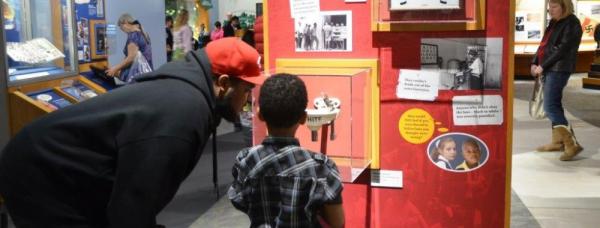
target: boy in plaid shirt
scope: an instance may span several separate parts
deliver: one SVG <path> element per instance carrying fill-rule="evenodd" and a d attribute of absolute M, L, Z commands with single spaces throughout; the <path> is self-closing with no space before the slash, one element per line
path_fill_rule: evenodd
<path fill-rule="evenodd" d="M 235 207 L 248 215 L 251 221 L 251 227 L 320 227 L 324 225 L 334 227 L 344 227 L 344 216 L 341 192 L 343 187 L 340 176 L 335 163 L 325 155 L 309 151 L 300 147 L 299 142 L 294 136 L 298 127 L 306 122 L 307 92 L 303 81 L 295 75 L 283 74 L 278 74 L 272 76 L 265 81 L 260 90 L 258 118 L 266 123 L 269 135 L 260 145 L 244 149 L 238 153 L 232 172 L 234 181 L 228 192 L 229 199 Z"/>

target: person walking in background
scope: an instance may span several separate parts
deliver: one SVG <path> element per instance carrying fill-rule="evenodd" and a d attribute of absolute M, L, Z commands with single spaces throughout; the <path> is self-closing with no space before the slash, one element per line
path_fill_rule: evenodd
<path fill-rule="evenodd" d="M 219 21 L 217 21 L 214 23 L 215 29 L 211 32 L 210 37 L 211 41 L 214 41 L 223 38 L 224 32 Z"/>
<path fill-rule="evenodd" d="M 548 118 L 551 122 L 552 130 L 552 135 L 551 142 L 536 149 L 538 151 L 559 151 L 564 150 L 560 158 L 561 162 L 570 160 L 578 154 L 583 148 L 577 141 L 573 130 L 565 117 L 562 102 L 563 91 L 568 82 L 570 75 L 575 70 L 577 54 L 583 31 L 579 20 L 574 14 L 574 8 L 571 0 L 549 0 L 548 5 L 548 12 L 551 18 L 538 49 L 532 61 L 531 68 L 531 74 L 535 77 L 542 77 L 543 85 L 544 109 Z"/>
<path fill-rule="evenodd" d="M 181 59 L 185 56 L 187 52 L 191 51 L 193 47 L 193 35 L 191 27 L 188 25 L 189 15 L 188 11 L 186 9 L 182 9 L 176 18 L 174 27 L 173 36 L 174 42 L 173 46 L 174 50 L 173 56 L 173 60 Z"/>
<path fill-rule="evenodd" d="M 173 18 L 170 16 L 166 16 L 165 21 L 166 41 L 167 58 L 167 62 L 169 62 L 172 60 L 173 44 L 173 36 L 172 32 L 173 24 Z"/>
<path fill-rule="evenodd" d="M 232 173 L 234 180 L 228 191 L 228 196 L 234 206 L 249 216 L 251 223 L 250 227 L 321 227 L 323 222 L 329 227 L 344 227 L 344 214 L 341 194 L 343 187 L 340 175 L 335 162 L 323 154 L 310 151 L 301 147 L 295 134 L 299 126 L 306 123 L 307 117 L 306 109 L 308 101 L 306 88 L 304 83 L 297 75 L 283 74 L 277 74 L 268 78 L 261 87 L 259 97 L 259 110 L 257 114 L 260 120 L 266 122 L 269 135 L 259 145 L 241 150 L 236 157 Z"/>
<path fill-rule="evenodd" d="M 200 25 L 198 39 L 199 48 L 202 48 L 206 46 L 207 39 L 209 42 L 210 40 L 210 33 L 203 22 Z"/>
<path fill-rule="evenodd" d="M 106 75 L 112 77 L 118 77 L 123 82 L 128 83 L 132 83 L 134 82 L 133 78 L 129 77 L 129 72 L 138 52 L 139 51 L 143 56 L 150 66 L 153 69 L 152 54 L 150 39 L 147 33 L 145 33 L 140 22 L 136 20 L 129 14 L 125 13 L 118 18 L 118 25 L 121 30 L 127 34 L 127 40 L 123 52 L 125 57 L 122 61 L 106 70 Z"/>
<path fill-rule="evenodd" d="M 237 16 L 233 16 L 223 27 L 224 33 L 224 37 L 231 37 L 235 36 L 235 32 L 238 28 L 239 30 L 239 19 Z"/>

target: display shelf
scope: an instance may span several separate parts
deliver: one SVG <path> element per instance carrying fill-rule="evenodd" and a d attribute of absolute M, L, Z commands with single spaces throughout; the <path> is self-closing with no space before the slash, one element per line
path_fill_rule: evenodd
<path fill-rule="evenodd" d="M 70 77 L 69 78 L 53 80 L 13 87 L 9 88 L 10 131 L 12 135 L 16 134 L 20 129 L 30 122 L 46 114 L 59 109 L 64 108 L 76 103 L 83 101 L 81 97 L 78 99 L 65 92 L 65 88 L 76 86 L 81 91 L 91 91 L 97 95 L 106 93 L 106 90 L 82 76 Z M 70 86 L 66 87 L 65 81 L 70 81 Z"/>

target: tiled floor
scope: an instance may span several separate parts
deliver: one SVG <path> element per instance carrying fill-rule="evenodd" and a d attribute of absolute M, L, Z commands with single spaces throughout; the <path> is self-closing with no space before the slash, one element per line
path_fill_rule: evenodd
<path fill-rule="evenodd" d="M 563 162 L 558 160 L 560 152 L 534 152 L 536 145 L 548 142 L 551 133 L 550 124 L 548 120 L 533 120 L 527 116 L 526 93 L 532 82 L 517 81 L 515 87 L 514 114 L 512 188 L 540 225 L 545 228 L 564 227 L 599 227 L 600 221 L 600 98 L 600 91 L 581 90 L 581 75 L 573 75 L 564 94 L 564 99 L 568 118 L 575 131 L 578 140 L 585 149 L 573 161 Z"/>

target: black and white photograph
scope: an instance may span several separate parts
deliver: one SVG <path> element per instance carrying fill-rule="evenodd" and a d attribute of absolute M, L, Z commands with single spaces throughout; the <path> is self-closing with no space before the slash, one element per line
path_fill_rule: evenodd
<path fill-rule="evenodd" d="M 390 10 L 432 10 L 453 9 L 460 9 L 459 0 L 390 0 Z"/>
<path fill-rule="evenodd" d="M 502 45 L 502 38 L 448 38 L 440 39 L 426 38 L 421 40 L 421 70 L 434 71 L 439 72 L 439 90 L 470 90 L 501 89 Z"/>
<path fill-rule="evenodd" d="M 515 21 L 515 30 L 519 32 L 520 31 L 524 31 L 525 29 L 525 23 L 524 23 L 525 21 L 523 16 L 516 16 Z"/>
<path fill-rule="evenodd" d="M 351 11 L 321 11 L 319 14 L 312 17 L 304 17 L 296 18 L 295 22 L 295 50 L 298 52 L 325 52 L 348 51 L 352 51 L 352 15 Z"/>

